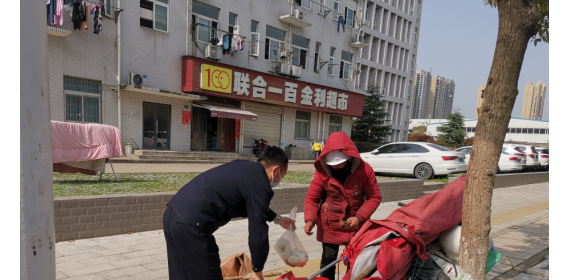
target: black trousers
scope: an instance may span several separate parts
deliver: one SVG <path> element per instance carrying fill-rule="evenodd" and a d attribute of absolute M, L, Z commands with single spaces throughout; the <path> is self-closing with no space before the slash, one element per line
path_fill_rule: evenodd
<path fill-rule="evenodd" d="M 223 280 L 220 264 L 219 249 L 216 243 L 213 235 L 201 233 L 196 227 L 186 223 L 171 207 L 167 207 L 163 217 L 164 234 L 167 245 L 169 280 L 200 280 L 204 279 L 213 280 Z"/>
<path fill-rule="evenodd" d="M 327 243 L 322 243 L 323 250 L 321 262 L 320 266 L 321 270 L 323 268 L 334 261 L 338 259 L 339 247 L 339 245 Z M 330 280 L 335 280 L 335 276 L 336 272 L 335 267 L 337 266 L 333 266 L 321 274 L 321 276 Z"/>

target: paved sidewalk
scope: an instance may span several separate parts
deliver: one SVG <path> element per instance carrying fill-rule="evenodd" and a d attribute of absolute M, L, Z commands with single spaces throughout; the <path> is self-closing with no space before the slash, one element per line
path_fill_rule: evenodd
<path fill-rule="evenodd" d="M 204 172 L 222 164 L 184 164 L 182 163 L 178 164 L 164 163 L 158 164 L 136 163 L 112 163 L 116 173 L 148 173 L 171 172 Z M 308 171 L 315 172 L 314 164 L 290 164 L 288 171 Z M 106 173 L 112 174 L 111 164 L 107 163 L 105 169 Z"/>
<path fill-rule="evenodd" d="M 57 243 L 56 248 L 57 279 L 168 279 L 165 241 L 161 230 L 148 232 Z M 498 189 L 494 191 L 492 207 L 492 226 L 491 237 L 494 238 L 497 251 L 506 255 L 515 266 L 522 262 L 525 258 L 530 257 L 548 247 L 548 213 L 549 183 L 543 183 L 516 187 Z M 241 252 L 249 253 L 247 237 L 247 220 L 232 221 L 218 230 L 215 234 L 222 258 Z M 308 253 L 310 261 L 302 270 L 293 270 L 296 276 L 308 276 L 318 270 L 321 254 L 321 244 L 315 240 L 315 235 L 307 236 L 302 231 L 303 217 L 301 213 L 298 218 L 298 231 L 299 237 Z M 382 203 L 372 217 L 374 219 L 384 219 L 397 207 L 397 202 Z M 284 264 L 271 247 L 267 263 L 264 270 L 267 271 L 284 268 Z M 274 244 L 285 230 L 270 223 L 269 232 L 270 244 Z M 502 260 L 486 278 L 492 279 L 506 272 L 508 268 Z"/>

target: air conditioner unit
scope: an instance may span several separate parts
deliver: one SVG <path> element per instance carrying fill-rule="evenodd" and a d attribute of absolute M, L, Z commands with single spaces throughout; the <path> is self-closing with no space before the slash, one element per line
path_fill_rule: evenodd
<path fill-rule="evenodd" d="M 287 75 L 291 74 L 291 65 L 283 64 L 281 64 L 281 71 L 279 71 L 283 74 L 287 74 Z"/>
<path fill-rule="evenodd" d="M 147 76 L 145 75 L 140 74 L 131 72 L 130 75 L 130 85 L 141 86 L 146 86 L 147 84 Z"/>
<path fill-rule="evenodd" d="M 286 58 L 287 56 L 287 51 L 281 51 L 280 54 L 280 58 Z"/>
<path fill-rule="evenodd" d="M 292 69 L 292 75 L 298 77 L 302 76 L 301 75 L 301 70 L 302 68 L 297 66 L 293 66 L 291 67 Z"/>
<path fill-rule="evenodd" d="M 233 34 L 235 35 L 239 35 L 239 26 L 234 26 L 233 29 Z"/>
<path fill-rule="evenodd" d="M 209 58 L 213 60 L 221 60 L 222 54 L 222 50 L 220 46 L 210 45 L 209 44 L 206 48 L 205 55 L 206 58 Z"/>
<path fill-rule="evenodd" d="M 294 15 L 296 19 L 303 21 L 304 16 L 303 12 L 299 10 L 295 10 Z"/>

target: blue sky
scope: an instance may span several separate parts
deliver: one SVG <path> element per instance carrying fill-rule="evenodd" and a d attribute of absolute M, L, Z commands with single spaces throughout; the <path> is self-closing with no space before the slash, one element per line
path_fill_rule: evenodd
<path fill-rule="evenodd" d="M 496 9 L 489 6 L 485 6 L 481 0 L 424 0 L 420 33 L 417 70 L 431 70 L 432 76 L 437 75 L 455 80 L 456 86 L 454 107 L 459 107 L 466 118 L 473 118 L 475 114 L 478 87 L 487 80 L 493 57 L 498 29 L 498 13 Z M 525 85 L 528 81 L 534 83 L 541 81 L 547 84 L 547 88 L 543 120 L 549 120 L 549 46 L 545 43 L 539 43 L 536 47 L 531 41 L 526 52 L 518 84 L 519 91 L 512 114 L 513 117 L 520 117 Z"/>

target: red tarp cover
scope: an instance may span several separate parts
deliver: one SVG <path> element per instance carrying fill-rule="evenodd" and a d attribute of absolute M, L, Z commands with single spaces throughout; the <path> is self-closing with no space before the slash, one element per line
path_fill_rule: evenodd
<path fill-rule="evenodd" d="M 415 253 L 424 259 L 426 258 L 425 246 L 435 240 L 440 233 L 460 223 L 462 219 L 462 206 L 465 181 L 465 174 L 439 191 L 419 198 L 396 210 L 384 220 L 370 220 L 366 222 L 356 235 L 352 238 L 349 246 L 345 247 L 343 254 L 347 256 L 351 265 L 355 262 L 364 246 L 377 239 L 390 230 L 395 231 L 401 236 L 382 243 L 377 258 L 377 268 L 384 279 L 392 279 L 399 280 L 404 278 Z M 346 280 L 350 279 L 351 271 L 342 279 Z"/>
<path fill-rule="evenodd" d="M 79 162 L 106 158 L 123 157 L 122 153 L 120 132 L 116 127 L 98 124 L 86 124 L 63 122 L 51 121 L 51 128 L 52 152 L 52 163 Z"/>

